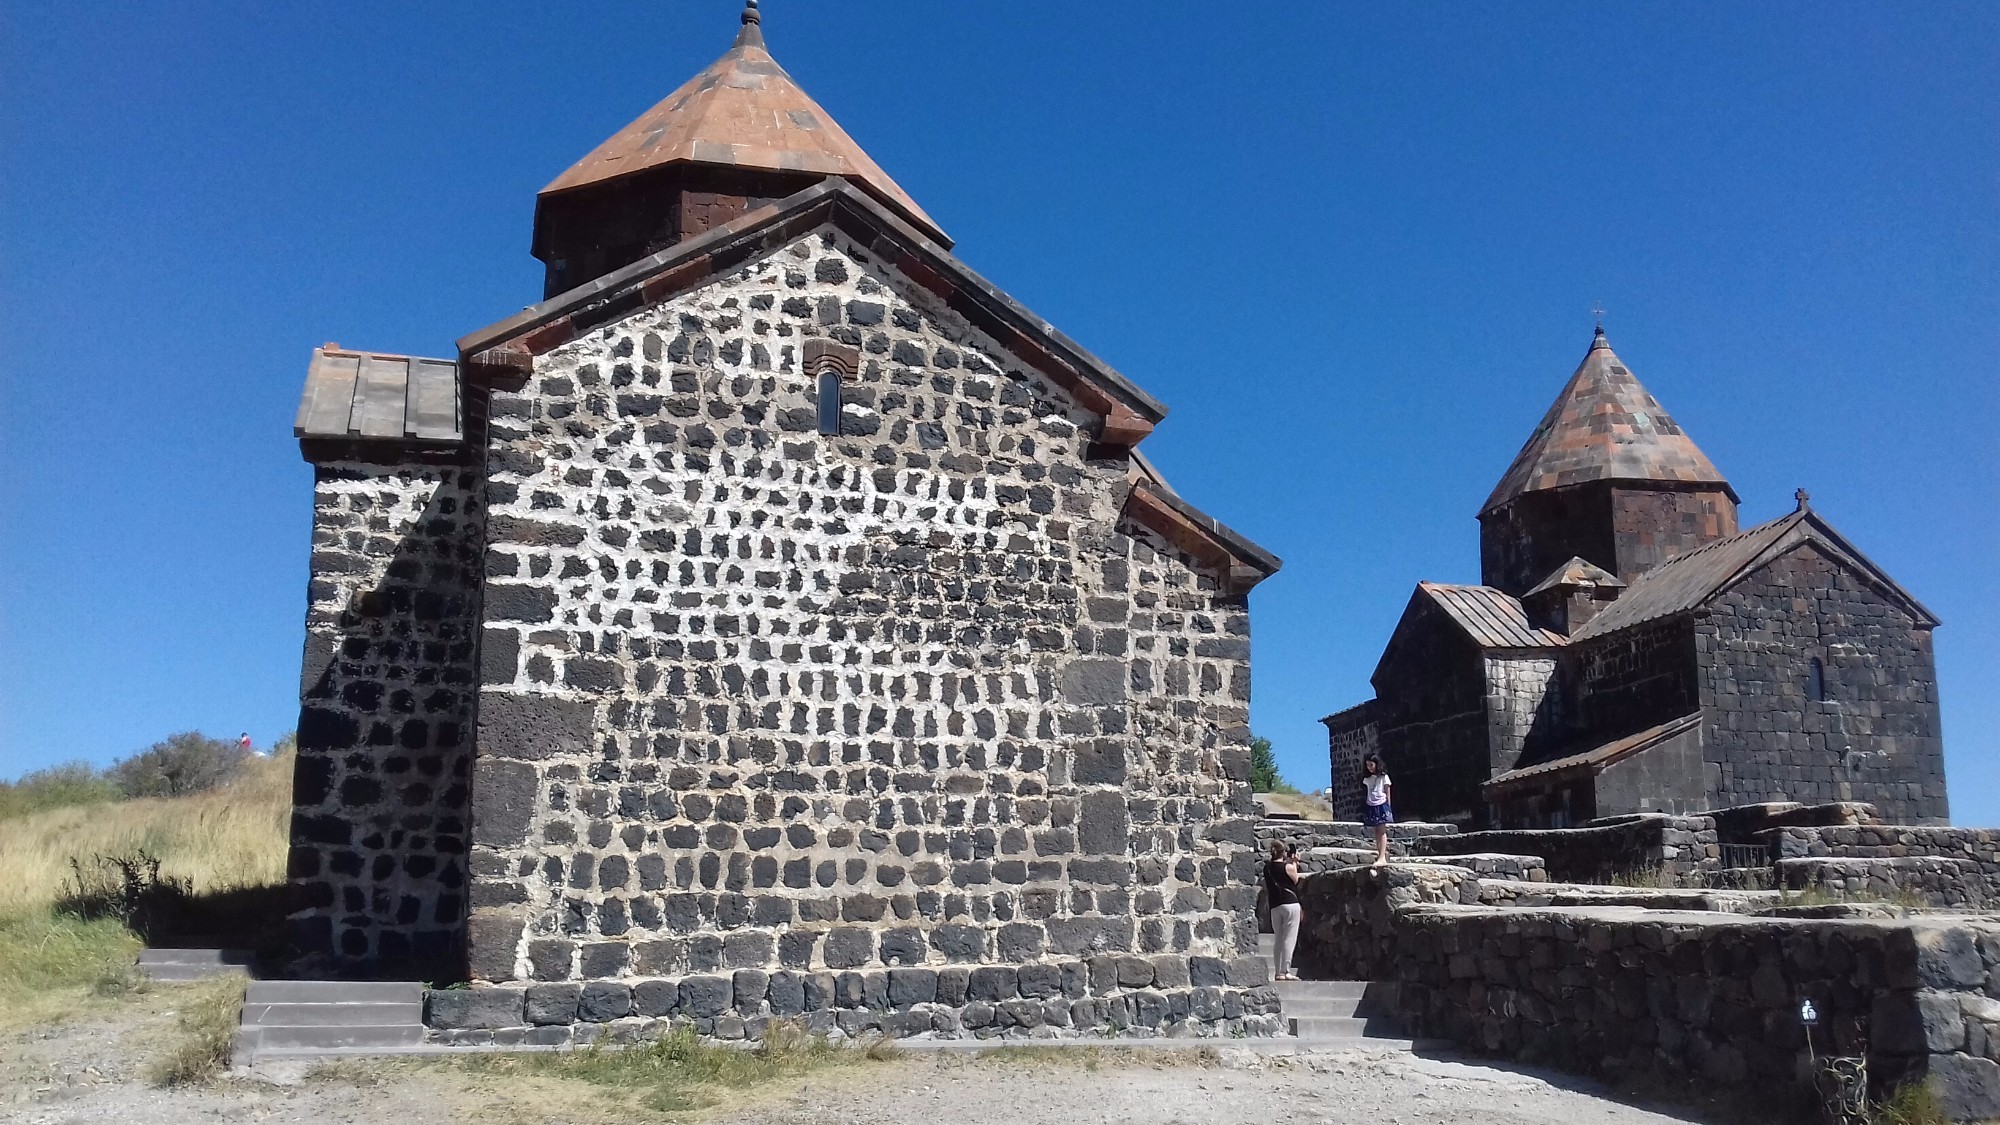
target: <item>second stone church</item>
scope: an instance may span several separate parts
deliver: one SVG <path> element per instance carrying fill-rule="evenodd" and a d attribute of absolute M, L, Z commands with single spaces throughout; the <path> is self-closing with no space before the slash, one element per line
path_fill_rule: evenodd
<path fill-rule="evenodd" d="M 1891 824 L 1945 823 L 1948 818 L 1930 612 L 1813 509 L 1802 490 L 1793 513 L 1740 531 L 1737 494 L 1723 475 L 1625 365 L 1599 328 L 1580 364 L 1480 510 L 1481 585 L 1419 582 L 1372 675 L 1375 698 L 1327 717 L 1337 814 L 1358 819 L 1361 799 L 1356 779 L 1364 756 L 1378 753 L 1394 777 L 1397 815 L 1475 827 L 1569 827 L 1603 816 L 1643 812 L 1687 813 L 1771 801 L 1872 803 Z"/>

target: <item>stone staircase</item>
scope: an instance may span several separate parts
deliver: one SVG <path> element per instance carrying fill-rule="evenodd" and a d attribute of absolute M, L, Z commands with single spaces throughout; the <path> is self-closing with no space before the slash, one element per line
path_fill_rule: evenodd
<path fill-rule="evenodd" d="M 136 962 L 136 969 L 149 981 L 165 983 L 196 981 L 225 976 L 248 976 L 255 954 L 246 950 L 148 948 L 141 951 Z"/>
<path fill-rule="evenodd" d="M 1414 1044 L 1382 1017 L 1368 1013 L 1368 982 L 1355 980 L 1308 980 L 1274 982 L 1282 1007 L 1282 1014 L 1289 1034 L 1300 1041 L 1300 1045 L 1326 1049 L 1349 1048 L 1411 1049 Z M 1267 961 L 1271 958 L 1276 937 L 1271 934 L 1259 934 L 1259 952 Z"/>
<path fill-rule="evenodd" d="M 276 1058 L 378 1053 L 404 1053 L 422 1045 L 425 1031 L 423 1023 L 424 985 L 414 982 L 252 981 L 246 993 L 242 1024 L 233 1043 L 232 1056 L 236 1066 Z"/>

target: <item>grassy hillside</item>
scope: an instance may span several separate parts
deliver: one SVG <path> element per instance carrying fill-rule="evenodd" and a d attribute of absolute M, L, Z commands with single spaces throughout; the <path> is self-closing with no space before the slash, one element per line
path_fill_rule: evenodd
<path fill-rule="evenodd" d="M 293 757 L 286 755 L 251 762 L 232 784 L 187 797 L 100 801 L 0 818 L 0 974 L 0 1029 L 66 1016 L 140 986 L 132 965 L 141 941 L 114 918 L 87 920 L 57 912 L 55 905 L 73 880 L 72 857 L 90 865 L 98 855 L 128 857 L 143 851 L 161 859 L 161 876 L 187 880 L 197 900 L 283 884 Z"/>
<path fill-rule="evenodd" d="M 162 860 L 161 875 L 188 879 L 195 894 L 282 883 L 286 858 L 292 757 L 286 754 L 249 763 L 241 777 L 223 788 L 187 797 L 111 801 L 53 809 L 0 821 L 0 912 L 0 918 L 46 913 L 71 878 L 71 858 L 89 862 L 96 856 L 129 856 L 142 850 Z"/>

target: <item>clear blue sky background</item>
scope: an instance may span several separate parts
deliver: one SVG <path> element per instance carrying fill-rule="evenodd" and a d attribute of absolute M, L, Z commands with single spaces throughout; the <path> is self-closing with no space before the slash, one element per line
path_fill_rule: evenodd
<path fill-rule="evenodd" d="M 1959 823 L 2000 824 L 1995 410 L 2000 247 L 2000 4 L 1446 4 L 769 0 L 765 27 L 779 61 L 957 238 L 963 259 L 1166 401 L 1174 414 L 1145 447 L 1185 495 L 1287 559 L 1255 596 L 1255 722 L 1300 784 L 1327 779 L 1321 715 L 1361 700 L 1381 645 L 1417 579 L 1477 580 L 1475 510 L 1584 352 L 1598 301 L 1618 351 L 1737 486 L 1746 524 L 1789 511 L 1794 486 L 1945 620 L 1936 639 L 1954 810 Z M 310 348 L 319 342 L 449 356 L 453 339 L 539 298 L 542 270 L 527 254 L 535 190 L 726 49 L 737 20 L 734 0 L 614 0 L 602 3 L 20 3 L 0 14 L 0 305 L 6 430 L 0 475 L 0 777 L 73 757 L 105 762 L 186 727 L 270 741 L 295 721 L 311 480 L 289 431 Z"/>

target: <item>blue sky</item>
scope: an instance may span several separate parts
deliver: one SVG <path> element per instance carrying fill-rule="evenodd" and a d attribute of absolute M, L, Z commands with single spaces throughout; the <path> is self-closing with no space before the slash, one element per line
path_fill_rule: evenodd
<path fill-rule="evenodd" d="M 1989 4 L 1240 4 L 767 0 L 765 29 L 777 58 L 956 239 L 963 259 L 1168 403 L 1174 413 L 1145 448 L 1187 497 L 1285 557 L 1286 569 L 1254 594 L 1256 725 L 1302 784 L 1327 776 L 1321 715 L 1360 700 L 1382 643 L 1416 580 L 1477 580 L 1477 507 L 1584 352 L 1599 301 L 1617 350 L 1736 485 L 1747 525 L 1789 511 L 1794 487 L 1945 620 L 1936 636 L 1955 820 L 2000 824 L 1995 419 L 2000 187 L 2000 7 Z M 271 740 L 295 719 L 311 487 L 289 429 L 310 349 L 319 342 L 447 356 L 453 339 L 538 299 L 542 270 L 527 254 L 535 190 L 724 50 L 736 26 L 733 0 L 537 4 L 215 3 L 18 3 L 0 13 L 0 297 L 8 343 L 0 357 L 8 435 L 0 460 L 0 777 L 73 757 L 105 762 L 182 728 Z"/>

